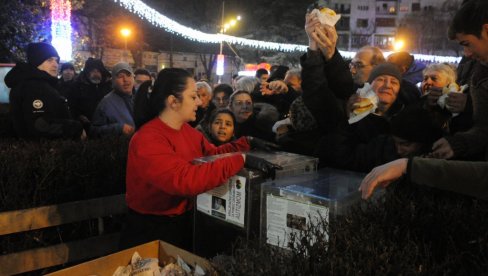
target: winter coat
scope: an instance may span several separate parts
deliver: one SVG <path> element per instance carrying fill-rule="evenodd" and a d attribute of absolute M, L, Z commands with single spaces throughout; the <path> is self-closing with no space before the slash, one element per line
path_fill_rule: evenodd
<path fill-rule="evenodd" d="M 102 80 L 100 84 L 94 84 L 90 82 L 88 76 L 88 72 L 83 71 L 79 76 L 72 86 L 71 90 L 67 96 L 69 105 L 73 116 L 73 118 L 79 119 L 81 115 L 85 117 L 90 121 L 92 121 L 95 110 L 98 104 L 111 90 L 111 82 L 107 78 L 106 74 L 102 74 Z"/>
<path fill-rule="evenodd" d="M 346 63 L 337 50 L 330 60 L 326 62 L 320 51 L 309 51 L 301 57 L 302 75 L 302 97 L 305 105 L 312 114 L 317 122 L 319 131 L 326 134 L 347 122 L 347 118 L 345 107 L 345 102 L 353 93 L 353 80 Z"/>
<path fill-rule="evenodd" d="M 94 113 L 93 117 L 92 126 L 90 129 L 91 136 L 98 137 L 109 135 L 121 135 L 124 124 L 126 124 L 135 127 L 133 116 L 133 103 L 132 96 L 119 92 L 112 91 L 101 100 Z"/>
<path fill-rule="evenodd" d="M 362 172 L 368 172 L 375 167 L 381 165 L 399 158 L 396 151 L 395 144 L 391 136 L 387 134 L 380 135 L 373 138 L 366 142 L 359 142 L 350 135 L 339 132 L 335 132 L 323 136 L 318 143 L 316 151 L 314 155 L 318 156 L 322 165 L 343 169 Z"/>
<path fill-rule="evenodd" d="M 253 114 L 244 122 L 235 124 L 235 128 L 234 132 L 237 139 L 243 136 L 251 136 L 263 139 L 272 142 L 275 140 L 275 135 L 272 131 L 272 127 L 278 118 L 278 113 L 276 109 L 272 106 L 264 103 L 258 103 L 254 105 Z"/>
<path fill-rule="evenodd" d="M 421 93 L 417 86 L 405 80 L 402 80 L 399 93 L 398 96 L 398 101 L 407 106 L 410 105 L 417 103 L 420 101 Z"/>
<path fill-rule="evenodd" d="M 446 137 L 454 153 L 454 157 L 457 158 L 467 159 L 476 158 L 484 154 L 484 151 L 488 144 L 488 65 L 484 65 L 478 62 L 475 66 L 470 84 L 470 92 L 473 108 L 473 127 L 464 132 L 459 132 L 450 137 Z"/>
<path fill-rule="evenodd" d="M 16 135 L 21 138 L 37 139 L 40 138 L 71 138 L 75 139 L 80 137 L 83 129 L 81 125 L 78 121 L 72 120 L 70 114 L 66 98 L 62 97 L 56 89 L 58 80 L 47 73 L 38 69 L 27 63 L 19 63 L 5 76 L 5 83 L 11 89 L 9 97 L 10 105 L 10 115 Z"/>
<path fill-rule="evenodd" d="M 75 82 L 74 80 L 66 81 L 65 82 L 62 78 L 58 80 L 58 82 L 57 87 L 60 94 L 62 96 L 66 98 L 68 98 L 70 94 L 72 89 Z M 71 108 L 70 106 L 70 110 L 72 111 Z M 68 104 L 69 106 L 69 103 Z"/>
<path fill-rule="evenodd" d="M 402 79 L 411 83 L 415 85 L 423 80 L 423 71 L 426 67 L 427 66 L 423 63 L 419 61 L 413 61 L 411 65 L 407 71 L 402 75 Z"/>
<path fill-rule="evenodd" d="M 488 200 L 488 162 L 480 162 L 458 161 L 418 158 L 414 158 L 409 160 L 407 168 L 407 178 L 409 182 L 420 185 L 424 185 L 463 194 L 482 199 Z"/>

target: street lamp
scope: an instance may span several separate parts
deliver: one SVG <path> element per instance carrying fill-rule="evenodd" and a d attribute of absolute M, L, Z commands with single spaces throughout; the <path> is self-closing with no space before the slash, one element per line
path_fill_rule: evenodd
<path fill-rule="evenodd" d="M 396 40 L 394 43 L 394 49 L 395 51 L 399 51 L 403 49 L 405 44 L 403 40 Z"/>
<path fill-rule="evenodd" d="M 238 21 L 242 20 L 240 15 L 239 15 L 234 19 L 233 19 L 226 23 L 224 23 L 225 11 L 225 1 L 222 1 L 222 13 L 220 30 L 220 34 L 224 34 L 228 29 L 236 25 Z M 220 44 L 220 49 L 219 54 L 217 58 L 217 68 L 216 73 L 219 77 L 218 79 L 218 83 L 221 83 L 221 78 L 224 73 L 224 63 L 223 46 L 223 41 L 221 41 Z"/>
<path fill-rule="evenodd" d="M 121 34 L 124 38 L 124 43 L 125 47 L 124 48 L 126 52 L 127 50 L 127 40 L 128 38 L 131 34 L 131 30 L 127 28 L 122 28 L 120 31 Z"/>

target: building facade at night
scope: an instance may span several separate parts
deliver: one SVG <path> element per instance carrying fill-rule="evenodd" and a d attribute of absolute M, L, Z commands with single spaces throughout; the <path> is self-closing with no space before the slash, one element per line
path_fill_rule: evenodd
<path fill-rule="evenodd" d="M 342 49 L 355 50 L 365 45 L 373 45 L 386 50 L 392 50 L 395 39 L 399 39 L 399 35 L 401 35 L 401 28 L 408 24 L 407 19 L 415 16 L 424 17 L 423 20 L 430 15 L 438 17 L 435 19 L 439 21 L 439 15 L 448 22 L 449 16 L 449 7 L 460 3 L 460 1 L 452 0 L 353 0 L 330 0 L 327 5 L 343 16 L 336 26 L 339 35 L 338 46 Z M 414 43 L 410 43 L 410 49 L 415 49 Z"/>

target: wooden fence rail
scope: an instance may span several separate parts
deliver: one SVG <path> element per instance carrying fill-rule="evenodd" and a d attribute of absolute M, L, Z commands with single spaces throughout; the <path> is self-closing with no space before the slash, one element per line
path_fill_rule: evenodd
<path fill-rule="evenodd" d="M 108 216 L 121 214 L 125 214 L 127 210 L 125 199 L 125 194 L 73 202 L 28 209 L 4 212 L 0 213 L 0 235 L 4 235 L 39 229 L 93 219 L 101 219 Z M 71 262 L 75 262 L 108 254 L 117 251 L 117 246 L 120 233 L 115 233 L 91 237 L 83 240 L 75 241 L 13 253 L 5 255 L 0 255 L 0 275 L 9 275 L 32 271 Z"/>

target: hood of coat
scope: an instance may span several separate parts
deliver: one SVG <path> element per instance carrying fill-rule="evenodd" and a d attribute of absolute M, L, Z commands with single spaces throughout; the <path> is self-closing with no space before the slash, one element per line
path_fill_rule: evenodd
<path fill-rule="evenodd" d="M 16 66 L 9 71 L 5 77 L 5 83 L 9 88 L 13 88 L 20 84 L 30 80 L 34 80 L 45 81 L 55 87 L 57 83 L 58 79 L 50 75 L 46 72 L 42 71 L 35 67 L 29 64 L 22 62 L 16 64 Z"/>
<path fill-rule="evenodd" d="M 105 83 L 109 78 L 111 76 L 110 72 L 106 69 L 103 63 L 100 59 L 90 58 L 88 58 L 82 71 L 79 76 L 80 81 L 87 83 L 91 83 L 89 80 L 89 73 L 94 69 L 98 69 L 101 73 L 102 78 L 101 83 Z"/>

